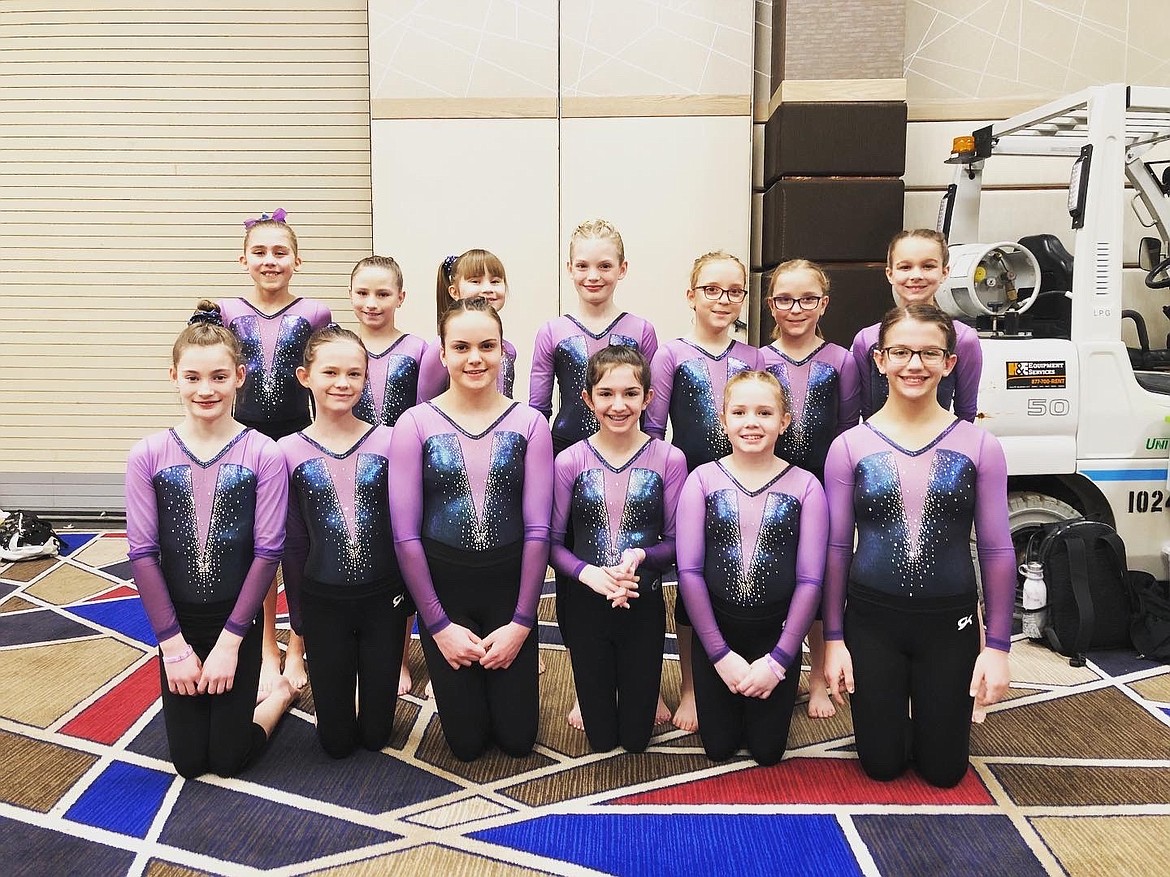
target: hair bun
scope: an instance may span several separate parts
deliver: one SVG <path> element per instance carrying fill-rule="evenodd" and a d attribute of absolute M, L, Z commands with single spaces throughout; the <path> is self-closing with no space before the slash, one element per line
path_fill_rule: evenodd
<path fill-rule="evenodd" d="M 222 319 L 219 309 L 217 307 L 213 309 L 201 309 L 194 312 L 188 319 L 188 325 L 202 324 L 222 327 L 224 325 Z"/>

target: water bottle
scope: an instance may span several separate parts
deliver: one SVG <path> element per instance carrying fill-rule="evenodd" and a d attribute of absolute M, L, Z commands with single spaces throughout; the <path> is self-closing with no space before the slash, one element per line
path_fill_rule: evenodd
<path fill-rule="evenodd" d="M 1043 564 L 1037 561 L 1031 561 L 1020 565 L 1019 571 L 1024 577 L 1022 601 L 1022 632 L 1029 638 L 1035 640 L 1042 639 L 1047 615 L 1047 590 L 1043 575 Z"/>

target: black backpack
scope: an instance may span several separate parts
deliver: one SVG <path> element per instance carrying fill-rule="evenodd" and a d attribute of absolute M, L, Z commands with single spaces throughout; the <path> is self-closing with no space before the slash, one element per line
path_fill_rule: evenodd
<path fill-rule="evenodd" d="M 1133 645 L 1141 657 L 1164 661 L 1170 660 L 1170 582 L 1155 579 L 1153 575 L 1140 571 L 1130 571 L 1127 581 L 1133 610 L 1131 620 L 1130 632 Z"/>
<path fill-rule="evenodd" d="M 1124 544 L 1114 529 L 1105 523 L 1079 518 L 1043 526 L 1037 536 L 1039 541 L 1036 557 L 1043 565 L 1047 594 L 1047 617 L 1043 631 L 1045 639 L 1055 651 L 1070 658 L 1070 666 L 1085 666 L 1085 652 L 1094 649 L 1130 648 L 1132 644 L 1129 631 L 1131 608 L 1127 582 L 1128 574 Z"/>

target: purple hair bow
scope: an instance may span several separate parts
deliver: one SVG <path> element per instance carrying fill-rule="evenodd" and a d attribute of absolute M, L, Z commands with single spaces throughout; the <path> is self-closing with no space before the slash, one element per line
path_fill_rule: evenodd
<path fill-rule="evenodd" d="M 273 221 L 281 223 L 286 223 L 287 213 L 284 208 L 277 208 L 272 214 L 262 213 L 259 217 L 245 220 L 243 224 L 246 229 L 250 229 L 254 225 L 260 222 L 267 221 Z"/>

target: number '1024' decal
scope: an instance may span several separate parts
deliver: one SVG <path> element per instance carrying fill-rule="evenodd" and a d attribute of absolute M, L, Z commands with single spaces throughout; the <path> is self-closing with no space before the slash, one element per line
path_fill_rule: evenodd
<path fill-rule="evenodd" d="M 1166 495 L 1163 490 L 1143 491 L 1128 491 L 1128 503 L 1127 512 L 1132 513 L 1158 513 L 1167 509 L 1166 500 Z"/>

